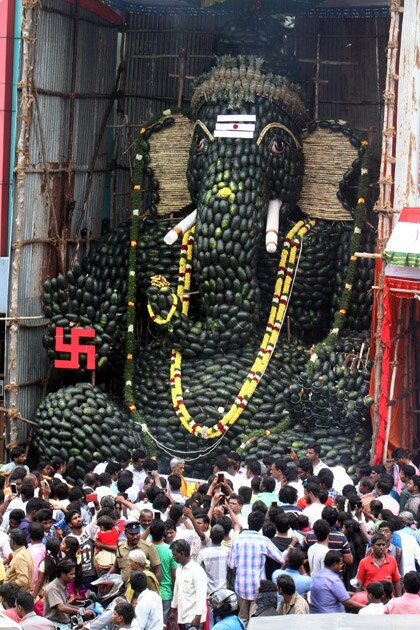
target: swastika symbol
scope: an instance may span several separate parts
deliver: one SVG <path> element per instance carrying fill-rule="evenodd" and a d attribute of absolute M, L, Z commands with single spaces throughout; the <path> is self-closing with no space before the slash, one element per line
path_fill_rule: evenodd
<path fill-rule="evenodd" d="M 56 326 L 56 337 L 55 350 L 58 352 L 70 352 L 70 359 L 56 359 L 54 362 L 55 367 L 65 369 L 76 369 L 80 367 L 80 354 L 85 353 L 87 357 L 87 362 L 86 367 L 90 370 L 94 370 L 96 361 L 96 348 L 92 345 L 84 345 L 80 343 L 80 338 L 95 338 L 96 334 L 95 330 L 91 328 L 81 329 L 83 328 L 71 328 L 71 343 L 64 342 L 64 327 Z"/>

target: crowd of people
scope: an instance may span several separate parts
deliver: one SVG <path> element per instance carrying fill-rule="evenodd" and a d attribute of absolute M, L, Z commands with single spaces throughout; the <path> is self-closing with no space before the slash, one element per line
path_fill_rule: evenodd
<path fill-rule="evenodd" d="M 91 630 L 125 628 L 141 630 L 185 629 L 244 630 L 252 617 L 350 612 L 356 614 L 420 614 L 420 531 L 418 527 L 420 500 L 420 472 L 405 450 L 396 448 L 386 465 L 358 466 L 353 477 L 347 473 L 352 461 L 343 453 L 338 465 L 330 468 L 321 460 L 319 443 L 309 443 L 303 460 L 290 448 L 292 463 L 268 457 L 243 462 L 236 452 L 214 458 L 212 474 L 204 481 L 184 477 L 184 460 L 172 458 L 167 471 L 159 470 L 159 461 L 139 450 L 120 453 L 116 459 L 87 467 L 83 484 L 72 486 L 66 478 L 66 462 L 57 457 L 51 462 L 42 461 L 30 472 L 23 448 L 11 448 L 10 461 L 0 471 L 0 591 L 1 613 L 27 629 L 71 628 L 76 626 Z"/>

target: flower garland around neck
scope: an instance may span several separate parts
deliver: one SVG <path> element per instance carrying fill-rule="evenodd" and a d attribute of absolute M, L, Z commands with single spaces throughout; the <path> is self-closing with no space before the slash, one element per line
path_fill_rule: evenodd
<path fill-rule="evenodd" d="M 262 342 L 254 362 L 239 392 L 229 410 L 218 422 L 211 426 L 199 426 L 188 412 L 183 399 L 182 376 L 182 353 L 176 349 L 172 350 L 170 373 L 171 395 L 174 409 L 181 423 L 188 432 L 198 437 L 207 439 L 220 437 L 237 421 L 249 402 L 268 365 L 275 348 L 284 319 L 297 266 L 298 255 L 304 235 L 315 225 L 315 221 L 307 220 L 298 222 L 285 237 L 278 267 L 272 303 L 268 320 Z M 177 295 L 182 304 L 182 313 L 187 316 L 189 305 L 189 292 L 191 281 L 192 258 L 194 235 L 194 227 L 183 235 L 181 250 Z"/>

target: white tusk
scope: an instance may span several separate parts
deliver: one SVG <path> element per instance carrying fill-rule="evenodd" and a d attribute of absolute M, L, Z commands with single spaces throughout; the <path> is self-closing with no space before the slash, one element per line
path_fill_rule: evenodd
<path fill-rule="evenodd" d="M 276 251 L 278 243 L 279 215 L 282 201 L 278 199 L 274 199 L 269 201 L 267 216 L 266 227 L 266 249 L 268 253 L 273 253 Z"/>
<path fill-rule="evenodd" d="M 171 245 L 188 230 L 195 225 L 196 219 L 197 210 L 195 210 L 188 215 L 169 231 L 165 236 L 163 240 L 167 245 Z"/>

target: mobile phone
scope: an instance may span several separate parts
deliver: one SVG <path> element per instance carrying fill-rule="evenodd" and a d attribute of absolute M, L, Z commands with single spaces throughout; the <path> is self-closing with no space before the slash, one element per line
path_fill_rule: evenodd
<path fill-rule="evenodd" d="M 224 474 L 222 473 L 218 473 L 217 477 L 218 479 L 218 483 L 223 483 L 224 481 Z"/>
<path fill-rule="evenodd" d="M 286 452 L 289 453 L 291 453 L 293 449 L 292 450 L 292 446 L 291 448 L 290 446 L 286 448 Z"/>
<path fill-rule="evenodd" d="M 87 495 L 86 494 L 85 500 L 86 498 L 86 502 L 97 502 L 98 498 L 97 494 L 96 493 L 92 493 Z"/>
<path fill-rule="evenodd" d="M 156 520 L 160 520 L 161 518 L 161 513 L 159 512 L 154 512 L 154 519 Z"/>
<path fill-rule="evenodd" d="M 10 489 L 12 494 L 17 494 L 17 484 L 15 482 L 11 482 L 10 485 Z"/>
<path fill-rule="evenodd" d="M 277 507 L 278 503 L 277 505 L 277 502 L 273 501 L 271 504 L 271 507 Z"/>

